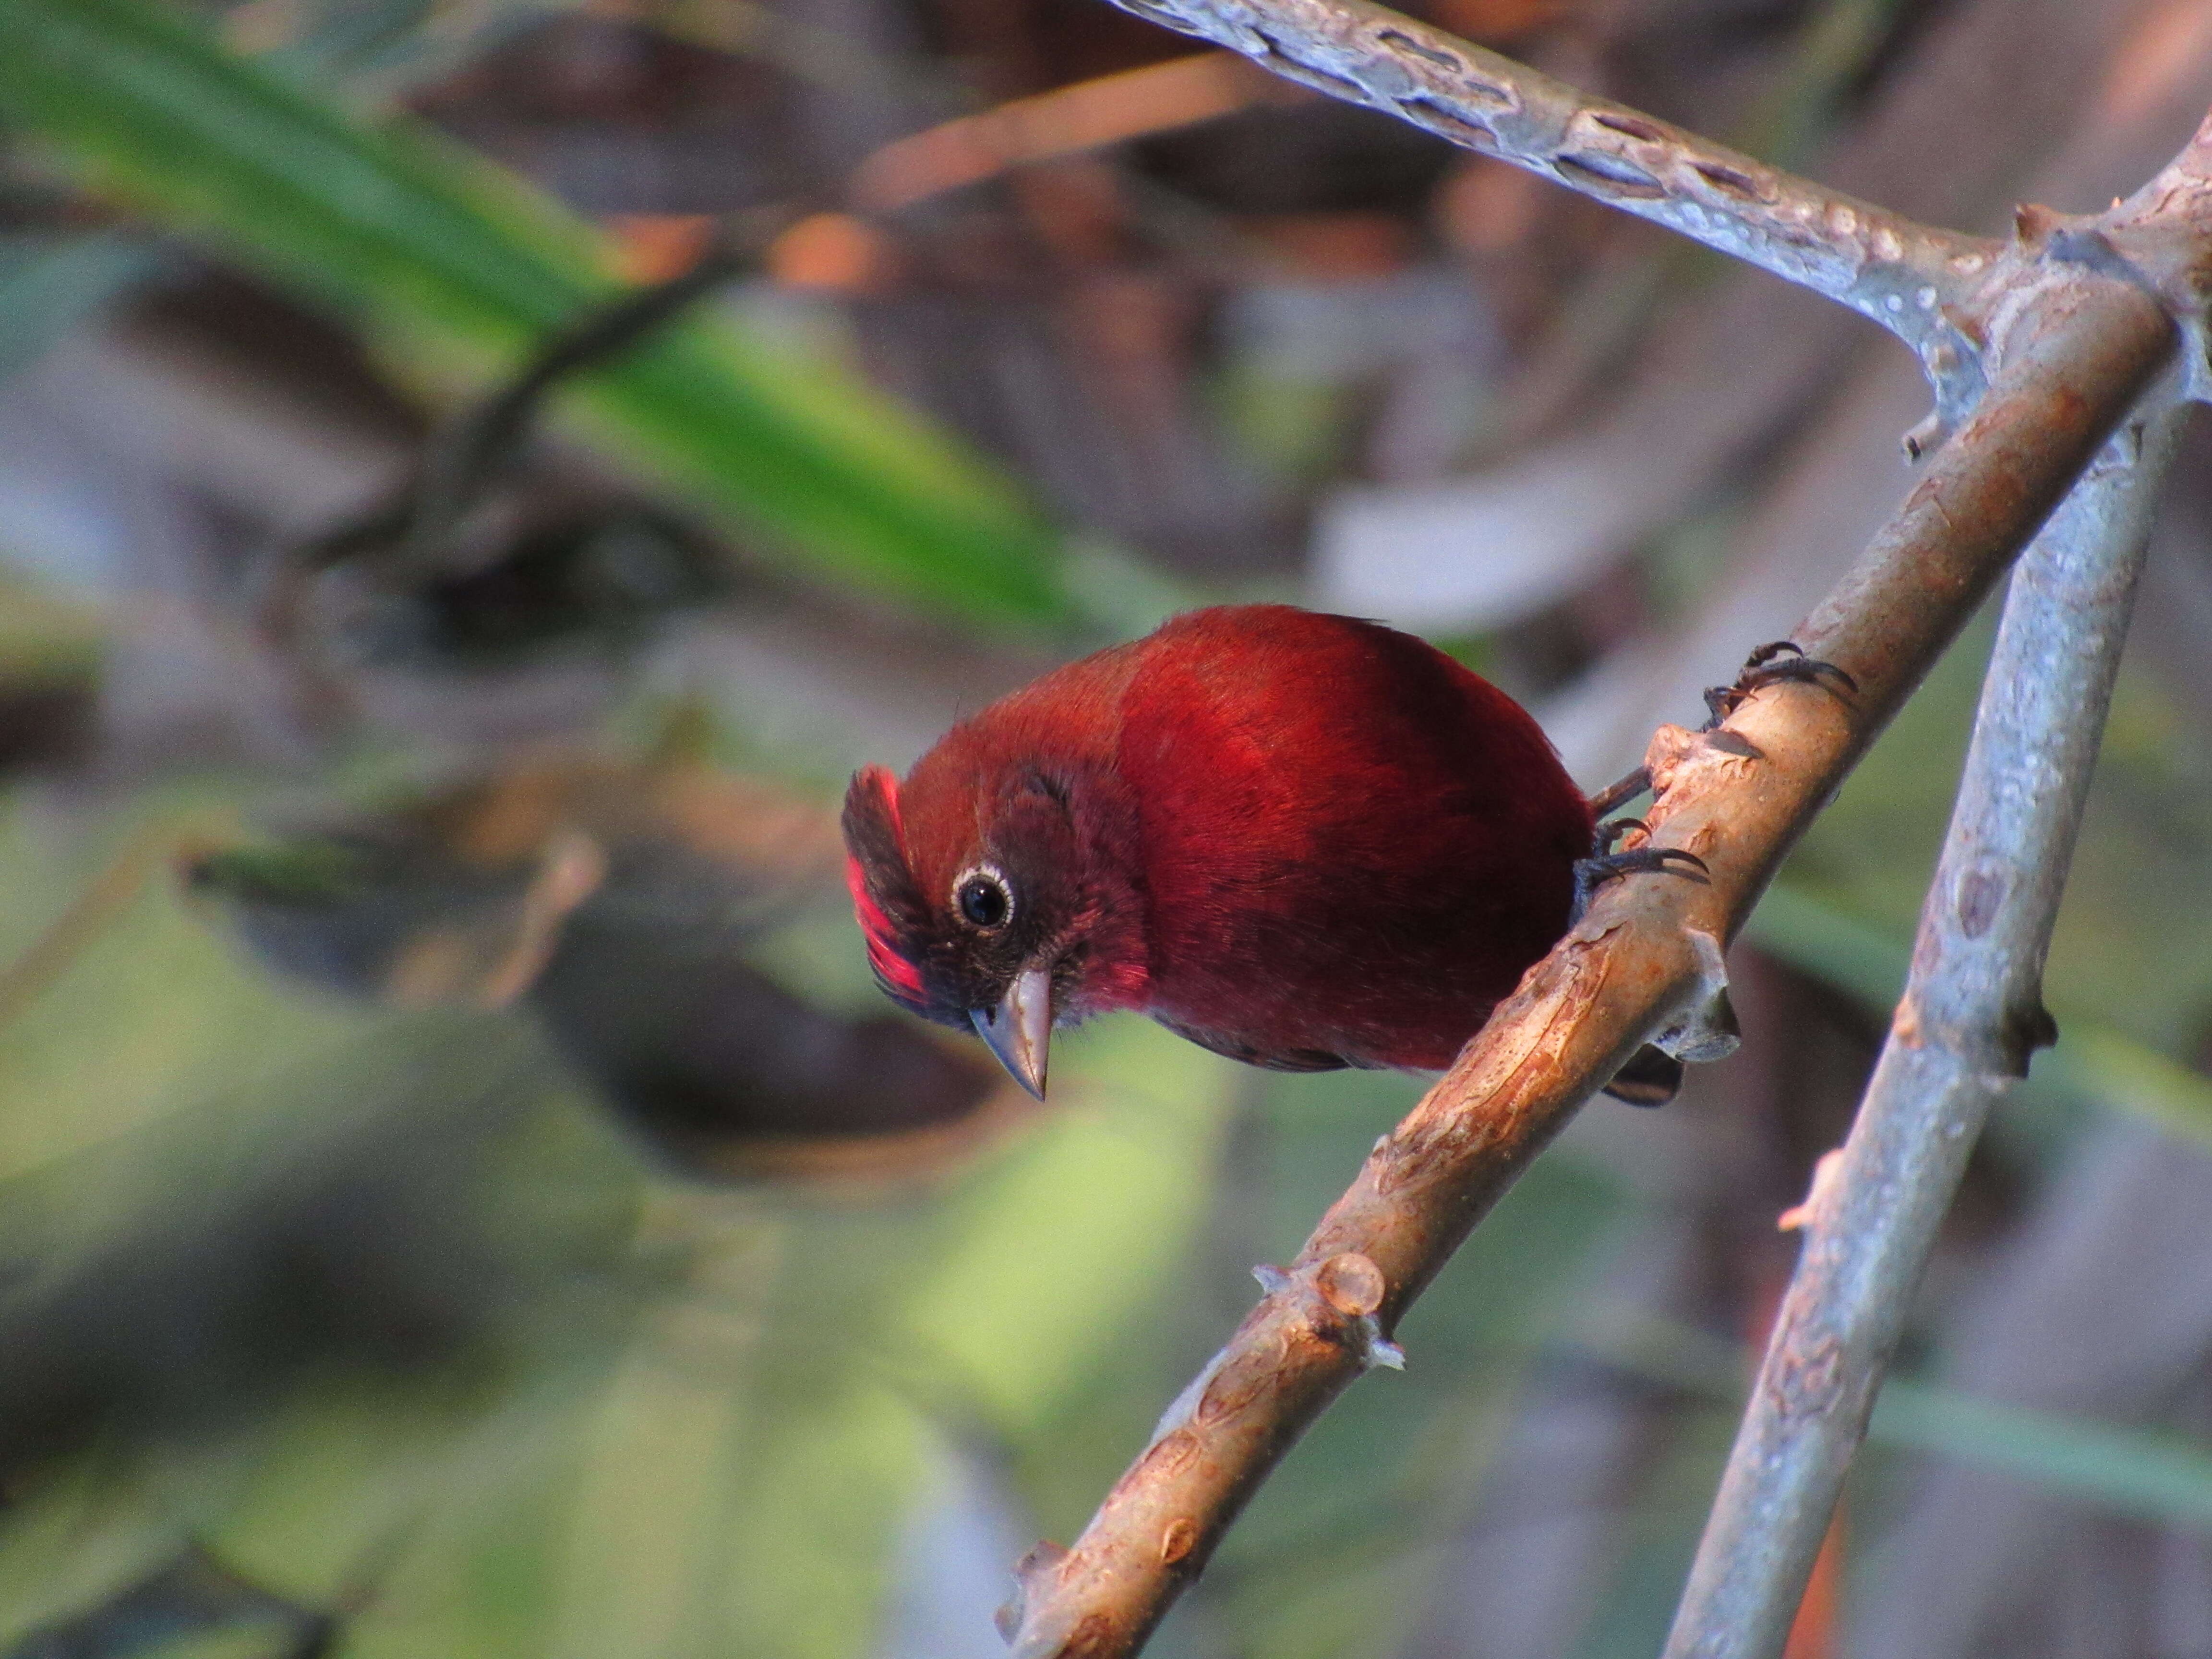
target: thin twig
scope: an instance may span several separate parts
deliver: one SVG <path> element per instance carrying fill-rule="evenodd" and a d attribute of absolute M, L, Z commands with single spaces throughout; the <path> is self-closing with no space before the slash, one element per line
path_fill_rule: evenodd
<path fill-rule="evenodd" d="M 1394 114 L 1462 147 L 1504 160 L 1826 295 L 1883 325 L 1916 352 L 1936 389 L 1941 427 L 1954 425 L 1980 391 L 1976 319 L 2001 243 L 1932 227 L 1815 184 L 1623 106 L 1593 97 L 1494 52 L 1364 0 L 1113 0 L 1131 13 L 1242 53 L 1276 73 L 1346 100 Z"/>
<path fill-rule="evenodd" d="M 437 432 L 427 445 L 410 504 L 404 551 L 405 562 L 419 571 L 440 569 L 446 541 L 501 471 L 510 465 L 548 398 L 572 376 L 625 354 L 697 301 L 752 268 L 757 262 L 757 237 L 744 246 L 718 246 L 676 277 L 627 292 L 550 337 L 510 379 Z"/>
<path fill-rule="evenodd" d="M 1072 1551 L 1042 1545 L 1025 1560 L 1008 1623 L 1017 1659 L 1132 1654 L 1199 1569 L 1261 1480 L 1329 1401 L 1368 1365 L 1395 1359 L 1389 1341 L 1401 1316 L 1489 1207 L 1583 1101 L 1647 1040 L 1693 1059 L 1725 1050 L 1723 950 L 1789 847 L 2174 353 L 2173 322 L 2142 283 L 2045 238 L 2011 251 L 2014 272 L 1987 347 L 1996 372 L 1991 389 L 1846 578 L 1795 635 L 1808 653 L 1847 669 L 1860 689 L 1849 707 L 1826 690 L 1796 683 L 1761 690 L 1712 733 L 1662 727 L 1646 759 L 1658 799 L 1647 815 L 1655 842 L 1698 854 L 1712 871 L 1709 886 L 1654 877 L 1610 884 L 1580 925 L 1534 969 L 1404 1122 L 1382 1141 L 1286 1273 L 1267 1274 L 1268 1291 L 1224 1349 L 1169 1410 L 1152 1443 L 1109 1495 Z"/>

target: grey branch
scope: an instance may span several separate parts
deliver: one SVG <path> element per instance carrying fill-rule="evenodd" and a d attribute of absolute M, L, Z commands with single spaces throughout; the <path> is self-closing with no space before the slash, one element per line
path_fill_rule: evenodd
<path fill-rule="evenodd" d="M 1922 916 L 1909 984 L 1839 1162 L 1822 1175 L 1809 1201 L 1803 1255 L 1778 1321 L 1665 1652 L 1667 1659 L 1760 1659 L 1780 1652 L 1936 1233 L 1986 1117 L 2056 1032 L 2040 1002 L 2040 974 L 2082 810 L 2162 476 L 2179 425 L 2180 408 L 2172 399 L 2125 427 L 2023 556 L 2011 584 L 1950 830 Z"/>
<path fill-rule="evenodd" d="M 1780 170 L 1634 110 L 1586 94 L 1511 60 L 1365 0 L 1114 0 L 1131 13 L 1243 53 L 1272 71 L 1343 99 L 1390 113 L 1470 149 L 1498 157 L 1832 298 L 1887 327 L 1917 353 L 1934 383 L 1948 422 L 1972 399 L 1976 313 L 2001 243 L 1927 226 Z"/>
<path fill-rule="evenodd" d="M 2106 248 L 2119 258 L 2130 275 L 2149 285 L 2179 322 L 2186 337 L 2181 394 L 2198 402 L 2212 402 L 2212 250 L 2206 245 L 2212 234 L 2212 115 L 2208 115 L 2187 145 L 2167 167 L 2126 201 L 2096 222 L 2078 222 L 2073 229 L 2096 258 Z"/>

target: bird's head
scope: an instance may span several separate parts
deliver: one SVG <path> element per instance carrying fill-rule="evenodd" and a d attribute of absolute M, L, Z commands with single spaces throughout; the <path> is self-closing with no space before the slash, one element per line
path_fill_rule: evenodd
<path fill-rule="evenodd" d="M 889 995 L 913 1012 L 946 1025 L 975 1030 L 1024 1089 L 1042 1100 L 1054 1023 L 1127 998 L 1099 995 L 1129 974 L 1101 960 L 1102 884 L 1096 878 L 1096 839 L 1079 828 L 1068 782 L 1034 766 L 979 764 L 950 740 L 917 767 L 903 788 L 886 769 L 870 766 L 854 775 L 842 811 L 848 878 L 875 976 Z"/>

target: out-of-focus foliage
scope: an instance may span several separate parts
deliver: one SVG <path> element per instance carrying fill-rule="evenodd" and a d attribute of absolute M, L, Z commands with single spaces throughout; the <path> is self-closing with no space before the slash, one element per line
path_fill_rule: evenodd
<path fill-rule="evenodd" d="M 2060 1041 L 2052 1051 L 2036 1059 L 2027 1083 L 2031 1091 L 2056 1089 L 2080 1102 L 2139 1113 L 2177 1133 L 2199 1140 L 2212 1137 L 2212 1081 L 2110 1024 L 2069 1018 L 2061 1024 Z M 1746 933 L 1751 940 L 1879 1012 L 1893 1006 L 1905 983 L 1911 953 L 1901 935 L 1892 935 L 1812 898 L 1802 886 L 1784 883 L 1768 892 Z"/>
<path fill-rule="evenodd" d="M 1185 50 L 1091 0 L 842 0 L 600 9 L 344 0 L 0 0 L 0 1651 L 34 1659 L 135 1654 L 981 1659 L 1012 1557 L 1077 1529 L 1170 1401 L 1415 1093 L 1412 1079 L 1244 1073 L 1136 1021 L 1106 1021 L 1057 1047 L 1051 1110 L 1012 1099 L 972 1046 L 895 1015 L 872 988 L 835 873 L 834 787 L 857 760 L 906 760 L 947 722 L 1048 661 L 1006 641 L 1129 625 L 1192 594 L 1295 596 L 1395 616 L 1377 505 L 1434 526 L 1419 621 L 1537 708 L 1593 783 L 1803 610 L 1905 482 L 1893 439 L 1923 409 L 1914 370 L 1842 320 L 1476 156 Z M 1970 715 L 1978 651 L 1949 659 L 1807 839 L 1734 957 L 1747 1049 L 1658 1115 L 1600 1104 L 1525 1178 L 1405 1323 L 1409 1369 L 1355 1387 L 1262 1492 L 1155 1646 L 1178 1659 L 1608 1659 L 1656 1650 L 1791 1244 L 1772 1227 L 1841 1130 L 1902 968 Z M 2069 1658 L 2204 1647 L 2212 1261 L 2203 1260 L 2205 943 L 2212 519 L 2202 442 L 2181 472 L 2050 975 L 2061 1028 L 1976 1165 L 1849 1504 L 1842 1551 L 1856 1602 L 1820 1614 L 1826 1650 Z M 1434 0 L 1434 19 L 1921 216 L 1987 229 L 2023 197 L 2089 208 L 2161 160 L 2212 90 L 2200 0 L 1830 0 L 1603 8 Z M 413 536 L 453 414 L 635 286 L 771 225 L 757 274 L 556 388 L 553 438 L 511 432 L 448 537 Z M 1936 1622 L 1984 1586 L 2014 1613 Z"/>
<path fill-rule="evenodd" d="M 1066 1044 L 1056 1066 L 1068 1103 L 967 1174 L 869 1201 L 641 1184 L 637 1167 L 544 1045 L 507 1014 L 359 1012 L 252 971 L 173 889 L 154 883 L 9 1024 L 8 1122 L 29 1139 L 11 1153 L 9 1255 L 40 1266 L 11 1295 L 15 1502 L 0 1549 L 8 1629 L 20 1638 L 204 1551 L 261 1598 L 344 1620 L 346 1653 L 698 1651 L 865 1653 L 878 1632 L 906 1514 L 946 1456 L 981 1455 L 1060 1529 L 1072 1526 L 1211 1331 L 1237 1254 L 1283 1255 L 1364 1141 L 1406 1103 L 1403 1085 L 1305 1083 L 1242 1114 L 1251 1146 L 1226 1182 L 1260 1205 L 1236 1241 L 1203 1237 L 1231 1101 L 1229 1067 L 1143 1024 L 1117 1021 Z M 1409 1332 L 1422 1363 L 1334 1417 L 1223 1559 L 1212 1616 L 1259 1621 L 1278 1652 L 1334 1652 L 1399 1606 L 1404 1548 L 1480 1461 L 1501 1379 L 1526 1361 L 1603 1222 L 1606 1183 L 1560 1168 L 1531 1182 Z M 92 863 L 16 811 L 10 866 L 54 891 Z M 69 1413 L 72 1382 L 112 1413 L 89 1445 Z M 265 1329 L 256 1311 L 313 1288 L 289 1328 Z M 194 1006 L 175 1024 L 146 1005 L 190 985 Z"/>
<path fill-rule="evenodd" d="M 450 377 L 453 361 L 496 367 L 609 292 L 606 251 L 591 232 L 515 181 L 410 123 L 372 131 L 288 78 L 221 50 L 203 30 L 141 0 L 10 0 L 0 9 L 0 112 L 55 145 L 96 187 L 180 228 L 211 234 L 243 255 L 350 307 L 408 354 Z M 599 370 L 579 393 L 601 433 L 641 464 L 714 502 L 823 572 L 989 620 L 1065 623 L 1074 613 L 1057 576 L 1057 543 L 1007 481 L 825 360 L 780 349 L 726 323 L 681 325 Z"/>

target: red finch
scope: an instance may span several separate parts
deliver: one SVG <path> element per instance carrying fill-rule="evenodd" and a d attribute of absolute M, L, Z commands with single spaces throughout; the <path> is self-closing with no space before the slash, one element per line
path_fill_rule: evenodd
<path fill-rule="evenodd" d="M 1593 812 L 1536 723 L 1511 698 L 1422 641 L 1370 622 L 1272 605 L 1206 609 L 1175 618 L 1152 635 L 1063 666 L 952 728 L 900 782 L 880 766 L 855 775 L 843 811 L 848 878 L 872 964 L 886 993 L 915 1013 L 978 1033 L 1023 1085 L 1042 1096 L 1051 1028 L 1113 1009 L 1136 1009 L 1210 1050 L 1272 1069 L 1442 1068 L 1570 923 L 1579 863 L 1593 854 Z M 1672 1061 L 1648 1050 L 1644 1091 L 1623 1097 L 1665 1098 Z"/>

